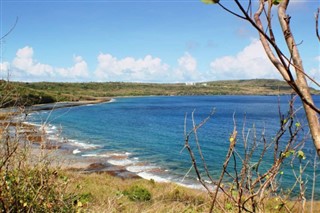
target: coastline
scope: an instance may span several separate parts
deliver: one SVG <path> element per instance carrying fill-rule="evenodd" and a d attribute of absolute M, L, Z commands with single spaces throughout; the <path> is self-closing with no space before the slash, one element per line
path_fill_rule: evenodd
<path fill-rule="evenodd" d="M 75 155 L 74 151 L 78 150 L 79 147 L 73 145 L 67 140 L 58 136 L 53 138 L 48 134 L 48 130 L 45 125 L 38 126 L 37 124 L 30 123 L 25 121 L 25 118 L 20 119 L 22 115 L 26 116 L 30 113 L 38 111 L 59 109 L 60 108 L 64 108 L 81 106 L 111 102 L 114 99 L 107 97 L 109 98 L 98 98 L 94 100 L 79 101 L 73 102 L 59 102 L 47 104 L 34 105 L 26 108 L 22 111 L 16 108 L 8 108 L 0 109 L 0 133 L 2 133 L 4 128 L 11 126 L 15 127 L 20 125 L 19 130 L 21 135 L 23 135 L 23 140 L 30 142 L 30 145 L 32 158 L 37 158 L 44 155 L 50 158 L 52 166 L 56 166 L 64 170 L 85 173 L 106 173 L 112 176 L 119 177 L 123 179 L 130 178 L 141 178 L 136 174 L 125 169 L 124 166 L 113 165 L 107 162 L 105 158 L 91 156 L 83 157 Z M 117 159 L 125 157 L 116 156 Z"/>
<path fill-rule="evenodd" d="M 77 152 L 80 152 L 78 147 L 70 143 L 68 139 L 66 140 L 58 137 L 53 139 L 45 131 L 45 139 L 42 140 L 49 144 L 47 144 L 43 147 L 39 146 L 33 146 L 33 155 L 42 151 L 38 150 L 41 149 L 52 150 L 46 153 L 50 155 L 53 164 L 65 170 L 83 173 L 106 173 L 112 176 L 119 177 L 124 179 L 131 178 L 142 178 L 132 172 L 126 170 L 124 166 L 113 165 L 109 163 L 107 163 L 106 158 L 100 158 L 92 156 L 88 156 L 84 157 L 76 155 Z M 107 97 L 105 98 L 99 98 L 92 100 L 79 101 L 59 102 L 55 103 L 34 105 L 26 109 L 26 113 L 47 110 L 56 110 L 54 109 L 82 106 L 98 104 L 111 102 L 114 99 Z M 30 122 L 29 125 L 36 126 Z M 117 159 L 122 158 L 118 156 Z"/>
<path fill-rule="evenodd" d="M 109 97 L 104 97 L 106 98 L 99 98 L 92 100 L 75 101 L 59 102 L 44 104 L 37 104 L 26 108 L 27 111 L 35 111 L 48 110 L 52 110 L 60 108 L 74 107 L 79 106 L 89 105 L 94 104 L 98 104 L 102 103 L 109 102 L 113 99 Z"/>
<path fill-rule="evenodd" d="M 101 174 L 105 173 L 123 179 L 137 179 L 153 180 L 157 182 L 169 182 L 177 184 L 187 188 L 197 189 L 203 190 L 200 183 L 185 179 L 184 177 L 182 183 L 179 176 L 172 179 L 172 177 L 167 170 L 161 168 L 155 165 L 151 165 L 147 162 L 142 162 L 131 155 L 131 153 L 106 150 L 105 152 L 97 154 L 87 154 L 85 153 L 100 149 L 98 145 L 84 143 L 73 139 L 74 138 L 65 138 L 60 135 L 61 131 L 59 128 L 50 124 L 40 124 L 25 122 L 22 124 L 33 130 L 28 132 L 38 132 L 28 136 L 29 141 L 33 140 L 32 145 L 32 154 L 34 156 L 45 153 L 51 159 L 53 166 L 57 166 L 67 171 L 72 171 L 84 174 L 96 173 Z M 70 102 L 63 102 L 52 104 L 47 104 L 35 105 L 28 109 L 26 116 L 30 113 L 44 110 L 47 111 L 65 107 L 64 108 L 112 102 L 113 98 L 108 98 L 108 100 L 102 99 L 92 101 Z"/>

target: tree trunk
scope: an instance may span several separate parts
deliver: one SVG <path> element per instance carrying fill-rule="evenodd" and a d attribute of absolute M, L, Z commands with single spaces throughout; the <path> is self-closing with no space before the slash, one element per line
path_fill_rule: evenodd
<path fill-rule="evenodd" d="M 315 110 L 310 107 L 310 104 L 314 105 L 314 104 L 305 76 L 301 58 L 299 54 L 297 46 L 294 40 L 293 34 L 291 32 L 289 22 L 290 24 L 290 16 L 286 15 L 286 10 L 290 0 L 284 0 L 279 4 L 278 15 L 279 21 L 289 50 L 291 54 L 291 56 L 296 73 L 296 84 L 299 90 L 299 94 L 301 98 L 306 99 L 303 102 L 304 109 L 306 114 L 309 126 L 311 135 L 314 143 L 315 148 L 317 152 L 318 156 L 320 156 L 320 126 L 318 114 Z M 306 102 L 311 103 L 307 104 Z"/>

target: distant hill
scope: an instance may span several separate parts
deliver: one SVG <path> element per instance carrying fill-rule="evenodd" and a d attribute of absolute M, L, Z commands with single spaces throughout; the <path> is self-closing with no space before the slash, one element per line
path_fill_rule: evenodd
<path fill-rule="evenodd" d="M 0 81 L 0 107 L 4 107 L 11 106 L 16 104 L 21 105 L 30 105 L 42 103 L 50 103 L 60 101 L 68 101 L 91 100 L 101 97 L 132 96 L 167 95 L 165 96 L 174 95 L 279 95 L 290 94 L 294 91 L 283 81 L 266 79 L 254 79 L 252 80 L 239 80 L 217 81 L 194 83 L 188 83 L 184 84 L 180 83 L 174 84 L 146 83 L 107 82 L 101 83 L 94 82 L 86 83 L 65 83 L 41 82 L 35 83 L 13 82 Z M 320 90 L 311 89 L 312 94 L 320 95 Z"/>

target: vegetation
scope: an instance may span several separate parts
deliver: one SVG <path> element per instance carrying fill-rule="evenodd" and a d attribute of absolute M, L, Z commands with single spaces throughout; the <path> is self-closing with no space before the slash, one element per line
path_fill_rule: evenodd
<path fill-rule="evenodd" d="M 265 135 L 265 129 L 258 130 L 253 126 L 251 129 L 246 127 L 245 119 L 241 130 L 239 132 L 237 123 L 234 119 L 234 129 L 229 138 L 229 147 L 224 161 L 221 166 L 221 170 L 219 179 L 213 178 L 212 173 L 208 169 L 206 161 L 202 153 L 198 137 L 198 130 L 212 117 L 213 113 L 197 125 L 194 119 L 194 114 L 192 114 L 192 129 L 187 133 L 185 124 L 185 147 L 188 151 L 191 158 L 192 165 L 196 172 L 197 177 L 199 181 L 208 192 L 212 200 L 210 212 L 217 209 L 221 210 L 228 209 L 240 212 L 244 211 L 249 212 L 266 212 L 272 209 L 275 211 L 298 212 L 305 212 L 307 196 L 311 194 L 311 207 L 313 207 L 315 194 L 317 176 L 316 173 L 319 162 L 317 158 L 317 154 L 315 150 L 306 152 L 304 148 L 306 142 L 309 137 L 308 133 L 304 133 L 304 126 L 296 116 L 297 109 L 294 108 L 294 96 L 289 103 L 289 111 L 283 115 L 279 106 L 280 125 L 277 132 L 271 139 Z M 312 169 L 314 174 L 311 182 L 309 175 L 304 171 Z M 273 203 L 270 207 L 270 197 Z M 311 184 L 307 184 L 309 179 Z"/>
<path fill-rule="evenodd" d="M 41 153 L 37 155 L 33 155 L 31 147 L 31 143 L 29 135 L 30 131 L 22 123 L 15 121 L 11 115 L 1 115 L 0 132 L 0 208 L 1 212 L 69 212 L 76 211 L 78 207 L 75 203 L 80 199 L 75 193 L 67 192 L 69 179 L 61 173 L 61 170 L 51 166 L 51 160 Z"/>
<path fill-rule="evenodd" d="M 4 212 L 94 212 L 208 212 L 212 206 L 212 194 L 199 190 L 188 189 L 171 183 L 156 183 L 152 180 L 134 179 L 122 179 L 101 173 L 82 173 L 78 171 L 63 170 L 56 165 L 56 158 L 49 155 L 58 147 L 53 144 L 49 144 L 44 133 L 23 123 L 23 118 L 20 122 L 15 119 L 15 115 L 4 114 L 0 115 L 0 158 L 0 209 L 4 209 Z M 231 199 L 237 198 L 240 203 L 249 196 L 246 187 L 251 183 L 239 185 L 245 194 L 236 193 L 236 187 L 227 188 L 226 195 L 219 193 L 217 199 L 222 211 L 234 212 L 238 211 L 238 204 Z M 291 208 L 293 211 L 298 210 L 295 203 L 286 196 L 286 200 L 280 200 L 270 192 L 270 197 L 264 193 L 263 206 L 264 212 L 272 212 L 281 207 Z M 15 83 L 16 88 L 9 84 L 4 85 L 2 103 L 7 103 L 8 97 L 18 97 L 20 86 L 26 83 Z M 303 208 L 307 210 L 319 207 L 319 203 L 305 202 Z M 32 149 L 32 143 L 40 143 L 42 149 Z M 290 157 L 288 149 L 288 155 L 277 155 L 281 161 Z M 297 151 L 298 155 L 291 155 L 303 160 L 303 155 Z M 47 87 L 52 84 L 36 83 L 35 85 Z M 238 180 L 250 173 L 241 172 Z M 55 84 L 51 85 L 74 85 L 78 86 L 82 84 Z M 32 88 L 40 93 L 46 89 Z M 290 116 L 283 125 L 290 123 L 289 121 L 294 116 Z M 293 125 L 292 128 L 300 129 L 300 125 Z M 71 91 L 71 88 L 66 87 L 65 92 Z M 239 83 L 249 83 L 246 81 L 239 81 Z M 137 85 L 135 84 L 123 83 L 125 85 Z M 188 88 L 196 87 L 199 85 L 193 85 Z M 247 156 L 243 159 L 248 159 L 248 164 L 250 160 Z M 268 180 L 274 180 L 276 175 Z M 297 186 L 302 186 L 299 181 Z M 115 85 L 121 83 L 111 83 Z"/>
<path fill-rule="evenodd" d="M 28 105 L 44 103 L 50 103 L 58 101 L 69 101 L 90 100 L 101 97 L 130 96 L 169 95 L 268 95 L 291 94 L 293 90 L 284 82 L 279 80 L 256 79 L 256 80 L 215 81 L 211 82 L 196 83 L 191 85 L 181 84 L 163 84 L 141 83 L 128 83 L 118 82 L 96 83 L 59 83 L 47 82 L 29 83 L 0 81 L 0 90 L 8 89 L 12 91 L 8 97 L 3 97 L 4 93 L 0 93 L 0 100 L 6 100 L 0 106 L 3 107 L 15 105 Z M 320 91 L 312 89 L 312 94 L 320 94 Z"/>

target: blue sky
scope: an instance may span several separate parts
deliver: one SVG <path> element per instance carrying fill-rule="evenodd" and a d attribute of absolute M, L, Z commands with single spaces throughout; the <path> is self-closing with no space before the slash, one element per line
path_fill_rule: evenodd
<path fill-rule="evenodd" d="M 267 59 L 259 42 L 257 33 L 249 24 L 227 13 L 216 5 L 206 5 L 197 0 L 100 0 L 96 1 L 80 0 L 75 1 L 47 0 L 1 0 L 1 35 L 5 34 L 12 26 L 18 16 L 18 23 L 13 32 L 1 42 L 1 78 L 5 78 L 9 71 L 11 80 L 28 81 L 60 81 L 71 82 L 104 81 L 159 82 L 186 82 L 220 80 L 262 78 L 280 78 L 280 76 Z M 315 22 L 314 15 L 319 4 L 319 0 L 291 0 L 290 11 L 292 28 L 297 42 L 304 41 L 299 47 L 305 68 L 308 73 L 320 81 L 320 54 L 319 43 L 315 35 Z M 231 0 L 220 1 L 228 7 L 234 8 L 234 4 Z M 278 26 L 274 25 L 276 33 L 280 33 Z M 284 45 L 283 40 L 279 40 L 280 44 Z M 274 10 L 275 22 L 277 17 Z"/>

